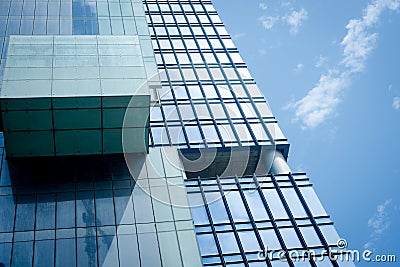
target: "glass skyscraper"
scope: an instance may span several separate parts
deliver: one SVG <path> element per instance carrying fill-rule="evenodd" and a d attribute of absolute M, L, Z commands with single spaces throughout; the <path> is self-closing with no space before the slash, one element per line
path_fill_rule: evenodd
<path fill-rule="evenodd" d="M 172 0 L 0 0 L 0 80 L 1 128 L 0 225 L 0 266 L 140 266 L 144 267 L 247 266 L 355 266 L 352 262 L 336 260 L 330 252 L 338 247 L 339 236 L 305 173 L 292 173 L 286 162 L 289 145 L 267 103 L 252 77 L 210 1 Z"/>

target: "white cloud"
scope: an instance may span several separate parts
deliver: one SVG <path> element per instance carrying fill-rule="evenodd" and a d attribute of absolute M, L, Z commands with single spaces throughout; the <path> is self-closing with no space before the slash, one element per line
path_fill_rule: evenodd
<path fill-rule="evenodd" d="M 272 28 L 279 19 L 279 17 L 273 16 L 261 16 L 259 19 L 259 20 L 262 24 L 264 28 L 268 30 Z"/>
<path fill-rule="evenodd" d="M 328 58 L 321 55 L 320 55 L 315 64 L 315 67 L 318 68 L 322 67 L 327 63 L 328 59 Z"/>
<path fill-rule="evenodd" d="M 302 120 L 303 128 L 313 128 L 321 124 L 330 116 L 335 113 L 336 108 L 341 99 L 341 95 L 344 89 L 349 85 L 352 75 L 363 71 L 368 57 L 376 46 L 376 42 L 378 37 L 377 33 L 371 32 L 371 28 L 377 24 L 382 13 L 386 10 L 397 10 L 400 5 L 400 0 L 375 0 L 365 8 L 363 18 L 350 20 L 346 26 L 347 32 L 341 43 L 343 48 L 341 63 L 337 67 L 340 71 L 330 69 L 327 74 L 322 74 L 319 81 L 315 87 L 311 89 L 305 97 L 295 102 L 290 103 L 288 107 L 295 110 L 295 116 L 294 121 Z"/>
<path fill-rule="evenodd" d="M 303 8 L 299 11 L 292 11 L 292 13 L 284 18 L 285 19 L 287 24 L 291 27 L 290 32 L 290 33 L 295 34 L 297 34 L 304 21 L 306 21 L 308 18 L 308 12 Z"/>
<path fill-rule="evenodd" d="M 364 248 L 367 249 L 372 248 L 375 242 L 379 240 L 384 232 L 390 227 L 391 223 L 391 221 L 389 217 L 389 213 L 387 210 L 392 203 L 392 199 L 387 199 L 384 203 L 377 206 L 377 210 L 373 217 L 371 217 L 368 221 L 368 228 L 372 228 L 372 232 L 370 236 L 370 240 L 364 245 Z"/>
<path fill-rule="evenodd" d="M 267 10 L 268 7 L 266 3 L 259 3 L 259 8 L 263 10 Z"/>
<path fill-rule="evenodd" d="M 394 97 L 393 101 L 392 106 L 395 110 L 399 110 L 400 108 L 400 97 Z"/>
<path fill-rule="evenodd" d="M 267 54 L 267 50 L 265 49 L 259 49 L 258 51 L 259 55 L 264 56 Z"/>
<path fill-rule="evenodd" d="M 294 70 L 296 72 L 301 72 L 304 68 L 304 64 L 300 63 L 298 64 L 297 65 Z"/>
<path fill-rule="evenodd" d="M 333 113 L 336 107 L 340 102 L 340 93 L 348 84 L 349 80 L 346 74 L 339 74 L 335 70 L 329 73 L 321 76 L 319 81 L 313 89 L 303 98 L 294 103 L 289 104 L 286 108 L 295 108 L 295 117 L 294 121 L 301 119 L 304 128 L 313 128 L 324 122 L 325 118 Z"/>
<path fill-rule="evenodd" d="M 298 11 L 295 10 L 290 1 L 282 1 L 280 7 L 281 8 L 274 8 L 270 9 L 266 3 L 262 2 L 259 3 L 259 8 L 264 11 L 268 10 L 270 14 L 263 15 L 258 19 L 262 24 L 265 29 L 272 29 L 277 23 L 282 24 L 287 24 L 290 28 L 290 33 L 294 35 L 298 33 L 299 30 L 302 25 L 308 18 L 308 12 L 303 8 Z"/>
<path fill-rule="evenodd" d="M 237 40 L 246 36 L 246 34 L 244 33 L 236 33 L 238 34 L 234 34 L 232 37 L 233 40 Z"/>
<path fill-rule="evenodd" d="M 286 7 L 286 8 L 290 7 L 291 4 L 290 1 L 282 1 L 281 3 L 281 7 Z"/>

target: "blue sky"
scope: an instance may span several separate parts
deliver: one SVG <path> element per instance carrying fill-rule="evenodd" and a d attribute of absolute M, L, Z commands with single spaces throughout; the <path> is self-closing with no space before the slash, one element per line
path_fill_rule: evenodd
<path fill-rule="evenodd" d="M 348 241 L 350 249 L 370 249 L 376 254 L 396 254 L 400 262 L 400 193 L 400 139 L 400 0 L 356 0 L 352 1 L 336 0 L 317 1 L 241 0 L 213 0 L 215 6 L 257 83 L 264 93 L 271 107 L 291 145 L 289 161 L 293 171 L 306 171 L 327 211 L 331 214 L 340 235 Z"/>

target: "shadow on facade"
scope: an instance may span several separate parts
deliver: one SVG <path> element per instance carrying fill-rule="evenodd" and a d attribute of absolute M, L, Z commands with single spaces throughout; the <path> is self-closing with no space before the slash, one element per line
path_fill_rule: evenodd
<path fill-rule="evenodd" d="M 3 156 L 2 169 L 0 183 L 3 193 L 0 197 L 0 204 L 4 212 L 0 219 L 0 233 L 13 233 L 12 238 L 3 244 L 3 248 L 0 254 L 0 267 L 11 264 L 17 266 L 29 264 L 44 263 L 55 260 L 65 264 L 70 262 L 73 267 L 76 261 L 79 265 L 92 266 L 102 265 L 106 262 L 118 264 L 117 227 L 122 224 L 130 226 L 135 224 L 132 196 L 136 183 L 128 169 L 123 155 L 63 157 L 51 158 L 7 159 Z M 130 160 L 137 160 L 137 166 L 144 166 L 144 157 L 134 157 Z M 69 240 L 74 242 L 65 242 Z"/>

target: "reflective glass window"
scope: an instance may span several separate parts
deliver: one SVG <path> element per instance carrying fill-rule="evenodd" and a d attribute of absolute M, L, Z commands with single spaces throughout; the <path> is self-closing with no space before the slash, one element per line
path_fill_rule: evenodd
<path fill-rule="evenodd" d="M 315 192 L 313 188 L 311 187 L 300 187 L 301 194 L 302 194 L 306 201 L 307 205 L 311 211 L 314 216 L 320 216 L 327 215 L 327 214 Z"/>
<path fill-rule="evenodd" d="M 256 221 L 261 220 L 267 220 L 270 218 L 269 217 L 265 209 L 262 201 L 260 197 L 258 192 L 256 191 L 245 190 L 244 193 L 253 217 Z"/>
<path fill-rule="evenodd" d="M 44 266 L 42 265 L 50 266 L 54 266 L 53 261 L 54 263 L 54 249 L 55 241 L 53 240 L 40 240 L 42 241 L 37 241 L 35 242 L 34 255 L 34 265 L 32 266 Z"/>
<path fill-rule="evenodd" d="M 34 230 L 35 216 L 36 200 L 36 196 L 32 194 L 28 195 L 19 195 L 17 199 L 17 205 L 15 223 L 15 230 L 18 231 L 30 230 Z M 7 218 L 8 221 L 11 218 Z"/>
<path fill-rule="evenodd" d="M 245 221 L 249 221 L 249 217 L 248 216 L 241 197 L 238 191 L 230 191 L 225 194 L 228 204 L 234 220 L 236 222 Z"/>
<path fill-rule="evenodd" d="M 206 192 L 206 197 L 208 204 L 209 202 L 209 207 L 214 224 L 215 223 L 228 223 L 229 221 L 223 201 L 221 195 L 217 192 Z"/>
<path fill-rule="evenodd" d="M 281 228 L 279 230 L 286 245 L 288 249 L 302 247 L 298 237 L 294 229 L 292 228 Z"/>
<path fill-rule="evenodd" d="M 197 235 L 198 242 L 200 250 L 201 255 L 211 255 L 218 254 L 218 253 L 214 237 L 212 234 L 199 234 L 201 235 Z"/>
<path fill-rule="evenodd" d="M 268 204 L 275 219 L 280 219 L 289 218 L 285 210 L 281 200 L 278 194 L 275 189 L 263 189 L 263 192 Z"/>
<path fill-rule="evenodd" d="M 274 230 L 275 229 L 260 229 L 259 232 L 261 237 L 263 241 L 263 243 L 267 250 L 277 250 L 281 249 L 281 245 L 280 244 L 277 236 Z"/>
<path fill-rule="evenodd" d="M 261 250 L 261 249 L 256 238 L 254 231 L 240 231 L 238 232 L 240 240 L 244 250 L 247 252 L 255 251 L 257 252 Z"/>
<path fill-rule="evenodd" d="M 32 266 L 33 252 L 33 242 L 31 241 L 29 242 L 15 242 L 13 246 L 12 259 L 13 259 L 12 264 L 12 266 L 17 266 L 15 267 L 22 266 Z"/>
<path fill-rule="evenodd" d="M 239 251 L 239 249 L 233 232 L 226 232 L 222 233 L 219 233 L 217 234 L 221 247 L 223 254 L 234 253 L 238 253 Z"/>

